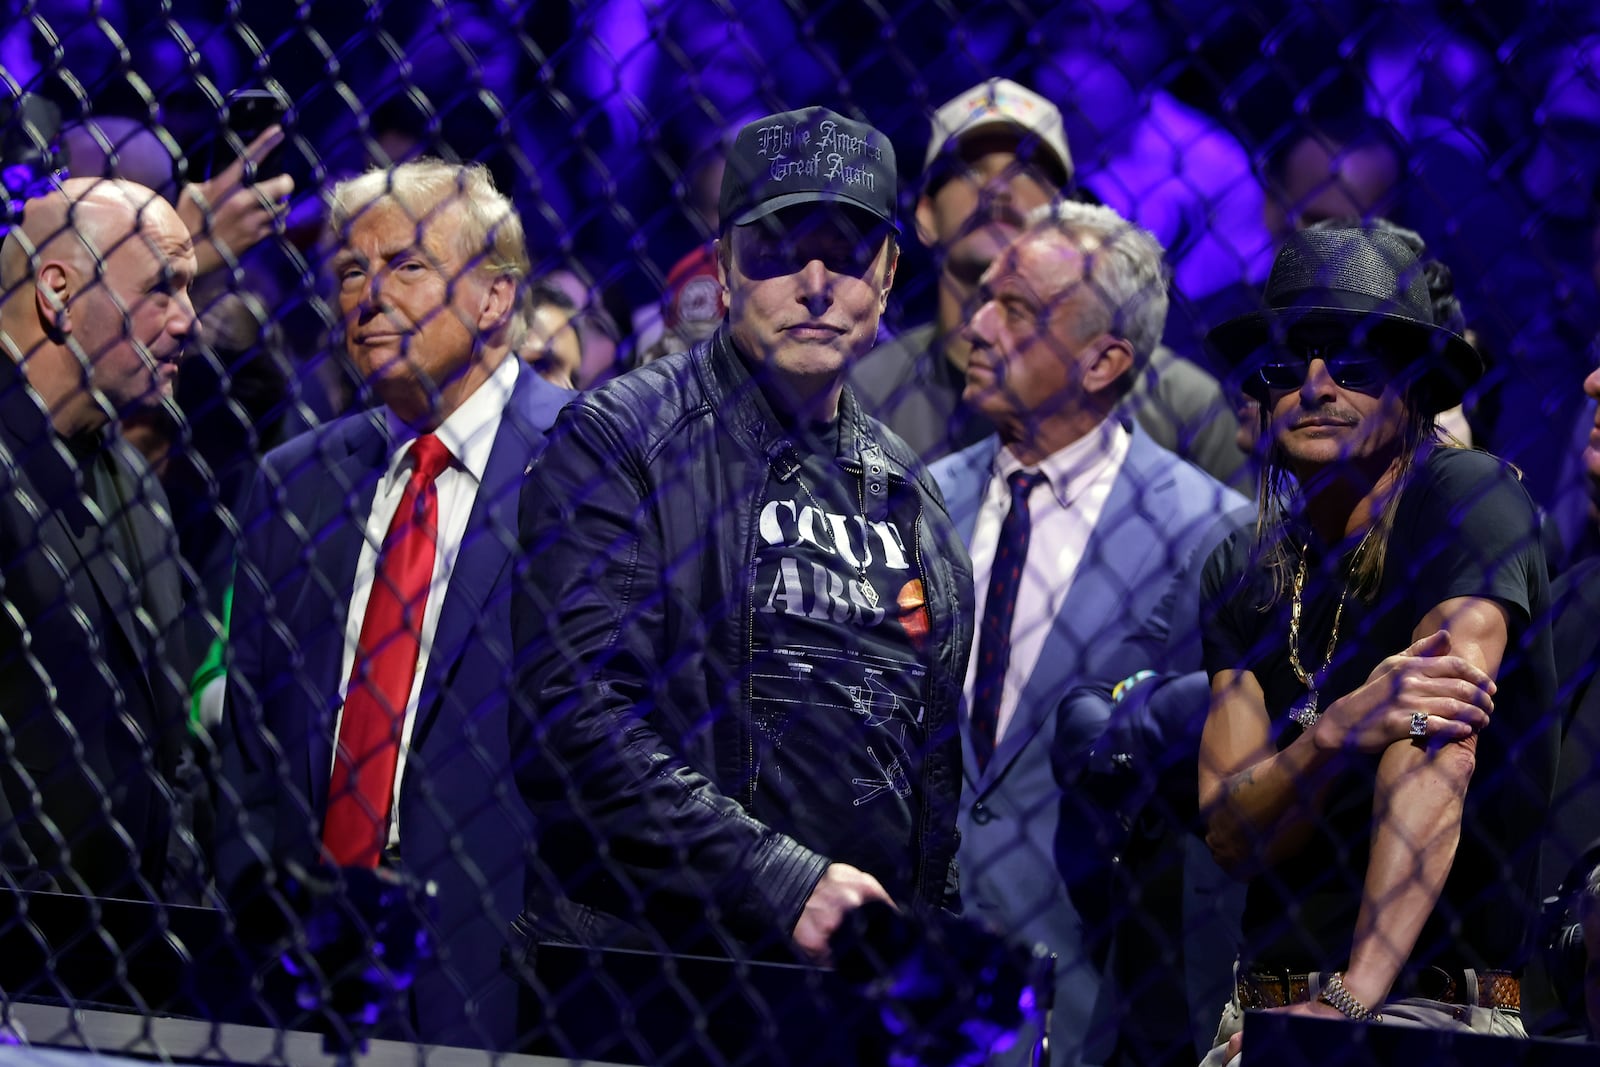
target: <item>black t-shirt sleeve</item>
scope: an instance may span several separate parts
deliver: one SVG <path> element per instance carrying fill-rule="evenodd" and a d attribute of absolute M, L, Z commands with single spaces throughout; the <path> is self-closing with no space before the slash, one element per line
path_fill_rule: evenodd
<path fill-rule="evenodd" d="M 1219 671 L 1248 667 L 1248 651 L 1255 642 L 1255 636 L 1247 625 L 1252 618 L 1259 620 L 1261 616 L 1247 600 L 1242 580 L 1247 562 L 1251 533 L 1241 529 L 1230 535 L 1209 556 L 1202 573 L 1200 609 L 1203 667 L 1208 677 L 1214 678 Z"/>
<path fill-rule="evenodd" d="M 1403 581 L 1414 592 L 1416 623 L 1437 604 L 1455 597 L 1488 597 L 1516 609 L 1522 623 L 1530 618 L 1529 590 L 1535 587 L 1534 568 L 1542 568 L 1537 516 L 1530 498 L 1512 469 L 1489 454 L 1450 448 L 1431 458 L 1407 494 L 1406 509 L 1412 517 L 1412 530 L 1402 531 L 1398 522 L 1391 546 L 1405 546 Z"/>

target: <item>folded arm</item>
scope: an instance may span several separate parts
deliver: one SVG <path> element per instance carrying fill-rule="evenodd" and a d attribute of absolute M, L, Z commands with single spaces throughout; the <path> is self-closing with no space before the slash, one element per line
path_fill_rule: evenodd
<path fill-rule="evenodd" d="M 1243 881 L 1302 846 L 1320 809 L 1336 753 L 1315 745 L 1311 732 L 1303 733 L 1280 752 L 1273 749 L 1271 722 L 1260 683 L 1251 671 L 1227 670 L 1213 676 L 1211 708 L 1202 733 L 1199 768 L 1200 808 L 1205 825 L 1207 843 L 1222 869 Z"/>
<path fill-rule="evenodd" d="M 1476 629 L 1477 612 L 1462 611 L 1459 638 L 1440 623 L 1442 605 L 1424 617 L 1412 646 L 1380 662 L 1360 688 L 1331 702 L 1315 725 L 1280 751 L 1273 751 L 1271 725 L 1260 683 L 1249 671 L 1220 671 L 1214 676 L 1212 709 L 1202 739 L 1200 775 L 1202 811 L 1207 823 L 1207 842 L 1224 870 L 1245 879 L 1303 846 L 1321 809 L 1329 782 L 1352 756 L 1384 755 L 1398 742 L 1409 742 L 1413 714 L 1427 715 L 1429 736 L 1438 742 L 1468 739 L 1489 722 L 1494 681 L 1480 664 L 1484 639 Z M 1454 655 L 1457 639 L 1472 655 Z"/>
<path fill-rule="evenodd" d="M 1380 759 L 1374 797 L 1374 833 L 1346 985 L 1354 997 L 1370 1007 L 1383 1003 L 1439 898 L 1454 861 L 1461 835 L 1464 800 L 1476 764 L 1477 732 L 1459 740 L 1397 741 L 1387 748 Z M 1507 608 L 1485 598 L 1459 597 L 1440 604 L 1425 617 L 1415 633 L 1449 632 L 1452 650 L 1491 678 L 1498 672 L 1510 633 Z"/>

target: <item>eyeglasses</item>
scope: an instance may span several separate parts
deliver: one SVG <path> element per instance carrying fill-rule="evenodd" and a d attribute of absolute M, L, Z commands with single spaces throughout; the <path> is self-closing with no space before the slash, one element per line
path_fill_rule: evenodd
<path fill-rule="evenodd" d="M 1322 360 L 1330 377 L 1338 387 L 1370 395 L 1380 394 L 1393 378 L 1391 366 L 1384 358 L 1369 351 L 1352 348 L 1347 344 L 1323 346 L 1301 345 L 1286 353 L 1276 353 L 1257 368 L 1256 374 L 1261 384 L 1269 391 L 1292 391 L 1300 388 L 1308 378 L 1312 360 Z"/>

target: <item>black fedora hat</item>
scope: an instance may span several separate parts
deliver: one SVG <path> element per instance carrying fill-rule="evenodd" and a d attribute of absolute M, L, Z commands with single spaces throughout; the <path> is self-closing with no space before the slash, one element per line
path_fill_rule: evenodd
<path fill-rule="evenodd" d="M 1431 415 L 1459 404 L 1465 391 L 1484 374 L 1482 358 L 1467 340 L 1435 322 L 1426 277 L 1415 251 L 1397 234 L 1370 228 L 1305 230 L 1291 235 L 1277 253 L 1263 296 L 1263 309 L 1218 324 L 1207 336 L 1208 343 L 1233 366 L 1247 368 L 1270 354 L 1270 346 L 1282 345 L 1294 331 L 1308 327 L 1337 327 L 1370 340 L 1414 375 L 1413 399 Z"/>

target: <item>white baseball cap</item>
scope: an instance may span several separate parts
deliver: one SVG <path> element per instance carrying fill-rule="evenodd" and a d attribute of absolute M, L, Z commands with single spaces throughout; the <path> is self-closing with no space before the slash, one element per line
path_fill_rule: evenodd
<path fill-rule="evenodd" d="M 1073 174 L 1073 162 L 1066 140 L 1062 115 L 1058 108 L 1044 97 L 1008 79 L 992 78 L 973 87 L 940 107 L 932 118 L 932 134 L 925 162 L 925 169 L 933 164 L 951 141 L 979 130 L 1001 125 L 1017 127 L 1035 136 L 1040 144 L 1054 154 L 1069 181 Z"/>

